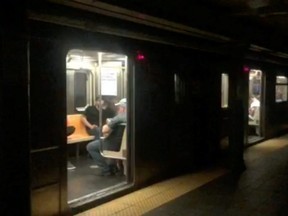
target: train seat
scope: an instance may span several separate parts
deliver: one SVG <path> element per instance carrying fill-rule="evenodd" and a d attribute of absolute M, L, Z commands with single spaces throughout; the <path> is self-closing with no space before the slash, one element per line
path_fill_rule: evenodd
<path fill-rule="evenodd" d="M 121 144 L 119 151 L 104 150 L 100 151 L 101 155 L 106 158 L 117 159 L 122 161 L 124 169 L 124 175 L 128 174 L 127 173 L 126 165 L 127 155 L 127 142 L 126 127 L 125 127 L 123 132 Z"/>
<path fill-rule="evenodd" d="M 72 144 L 86 141 L 90 141 L 94 139 L 94 136 L 92 136 L 88 134 L 84 125 L 81 120 L 82 116 L 81 114 L 69 114 L 71 115 L 67 115 L 67 119 L 68 125 L 69 127 L 70 125 L 75 127 L 75 131 L 72 135 L 68 136 L 67 141 L 68 144 Z"/>

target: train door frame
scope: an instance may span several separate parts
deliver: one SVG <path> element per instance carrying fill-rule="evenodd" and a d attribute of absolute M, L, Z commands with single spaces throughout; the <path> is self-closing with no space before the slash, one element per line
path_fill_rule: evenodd
<path fill-rule="evenodd" d="M 133 59 L 129 53 L 125 52 L 121 52 L 121 53 L 114 51 L 109 50 L 107 53 L 113 54 L 112 53 L 125 56 L 125 69 L 126 77 L 122 73 L 117 75 L 117 80 L 120 76 L 120 79 L 126 79 L 124 80 L 120 80 L 122 86 L 125 82 L 126 84 L 125 89 L 121 89 L 119 97 L 125 96 L 128 102 L 127 107 L 127 139 L 126 139 L 129 144 L 127 151 L 127 171 L 125 183 L 120 188 L 116 188 L 114 192 L 109 190 L 108 193 L 101 197 L 97 196 L 91 196 L 91 199 L 87 199 L 87 196 L 82 198 L 84 198 L 84 202 L 80 200 L 70 203 L 68 198 L 67 202 L 74 211 L 79 211 L 76 209 L 80 208 L 82 209 L 86 204 L 90 205 L 91 203 L 95 203 L 95 205 L 104 201 L 101 201 L 102 198 L 107 199 L 112 199 L 116 197 L 118 193 L 123 193 L 124 190 L 127 190 L 133 187 L 134 181 L 133 171 L 135 166 L 133 158 L 135 157 L 133 151 L 132 139 L 131 137 L 134 123 L 133 119 L 133 91 L 131 91 L 131 88 L 134 88 L 134 74 Z M 92 88 L 102 95 L 101 92 L 100 86 L 97 86 L 101 81 L 96 77 L 94 81 L 96 86 Z M 95 52 L 101 52 L 106 53 L 100 48 L 89 47 L 89 49 L 81 48 L 83 50 L 89 50 Z M 72 49 L 66 49 L 68 54 L 70 50 L 75 48 L 69 47 Z M 90 95 L 95 96 L 95 92 Z M 119 90 L 119 86 L 117 86 L 117 91 Z M 67 83 L 67 76 L 66 78 L 66 85 Z M 70 69 L 66 67 L 66 70 Z M 68 186 L 68 180 L 67 183 Z"/>
<path fill-rule="evenodd" d="M 256 67 L 250 69 L 248 75 L 248 89 L 247 102 L 248 100 L 247 107 L 247 114 L 248 118 L 247 123 L 247 127 L 246 144 L 248 145 L 257 143 L 265 138 L 265 117 L 266 91 L 265 93 L 266 85 L 266 79 L 265 72 L 261 69 L 260 69 Z M 251 83 L 250 76 L 252 71 L 255 71 L 256 75 L 254 76 L 258 76 L 259 72 L 260 74 L 260 80 L 257 78 L 257 82 L 261 82 L 260 83 L 260 85 L 261 86 L 256 86 L 256 92 L 257 90 L 260 96 L 255 97 L 254 92 L 251 96 L 251 89 L 253 86 L 251 87 Z M 255 103 L 259 104 L 259 108 L 256 108 L 256 112 L 259 117 L 256 118 L 259 120 L 255 120 L 249 113 L 250 109 L 250 103 L 252 106 L 251 100 L 255 100 Z M 253 134 L 251 137 L 250 133 L 253 129 Z M 258 85 L 259 83 L 255 83 Z"/>

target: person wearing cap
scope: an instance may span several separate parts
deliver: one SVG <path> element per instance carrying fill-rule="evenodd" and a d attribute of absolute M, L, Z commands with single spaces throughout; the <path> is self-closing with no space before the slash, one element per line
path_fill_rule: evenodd
<path fill-rule="evenodd" d="M 118 113 L 115 117 L 111 118 L 107 118 L 106 120 L 106 124 L 103 126 L 102 131 L 103 135 L 105 138 L 108 137 L 112 130 L 114 126 L 120 123 L 126 123 L 126 118 L 127 120 L 126 113 L 126 98 L 124 98 L 114 105 L 116 106 L 118 111 L 116 112 Z"/>
<path fill-rule="evenodd" d="M 104 149 L 114 151 L 118 151 L 120 147 L 122 139 L 124 129 L 127 121 L 126 106 L 126 98 L 124 98 L 114 105 L 117 107 L 117 115 L 112 118 L 108 118 L 105 125 L 103 126 L 102 131 L 104 139 L 100 140 L 98 139 L 88 143 L 86 147 L 87 150 L 95 162 L 97 166 L 101 167 L 101 176 L 108 176 L 116 174 L 118 172 L 116 162 L 114 159 L 107 159 L 102 156 L 100 152 L 101 148 L 101 142 Z"/>
<path fill-rule="evenodd" d="M 107 101 L 102 99 L 99 95 L 96 99 L 95 104 L 86 108 L 82 118 L 82 121 L 86 128 L 87 134 L 95 136 L 95 139 L 99 139 L 100 133 L 100 106 L 102 110 L 102 120 L 101 125 L 104 125 L 107 118 L 111 118 L 115 116 L 115 114 L 114 110 L 109 107 Z"/>

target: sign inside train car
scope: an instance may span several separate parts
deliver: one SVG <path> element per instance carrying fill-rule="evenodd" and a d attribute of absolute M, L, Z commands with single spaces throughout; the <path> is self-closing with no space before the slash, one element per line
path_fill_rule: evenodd
<path fill-rule="evenodd" d="M 101 72 L 101 93 L 104 95 L 117 96 L 117 71 L 115 70 L 107 69 L 103 68 Z"/>

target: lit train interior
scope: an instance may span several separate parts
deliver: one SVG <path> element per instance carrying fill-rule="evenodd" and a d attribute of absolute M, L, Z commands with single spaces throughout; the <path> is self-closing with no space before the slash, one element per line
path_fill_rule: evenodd
<path fill-rule="evenodd" d="M 264 103 L 263 99 L 265 98 L 263 94 L 263 74 L 261 70 L 251 69 L 249 72 L 249 88 L 248 115 L 248 144 L 251 143 L 256 142 L 259 140 L 263 139 L 263 123 L 264 117 L 262 114 L 263 106 L 261 107 Z"/>
<path fill-rule="evenodd" d="M 123 134 L 121 149 L 117 152 L 102 152 L 106 159 L 117 160 L 123 164 L 125 172 L 121 175 L 107 176 L 101 176 L 100 169 L 95 163 L 86 148 L 87 144 L 96 139 L 94 136 L 89 135 L 82 121 L 83 116 L 87 107 L 95 105 L 96 97 L 106 101 L 109 107 L 117 113 L 117 108 L 115 105 L 120 99 L 127 98 L 127 74 L 128 70 L 127 63 L 127 56 L 120 54 L 87 50 L 72 49 L 67 53 L 66 62 L 67 94 L 67 126 L 75 126 L 75 132 L 67 136 L 67 167 L 68 203 L 71 207 L 81 205 L 86 200 L 99 198 L 120 190 L 128 185 L 127 163 L 129 164 L 127 156 L 128 147 L 127 149 L 126 133 Z M 103 111 L 101 105 L 99 108 L 99 122 L 106 121 L 102 115 Z M 98 123 L 100 128 L 102 123 Z M 102 136 L 100 131 L 100 137 Z"/>

